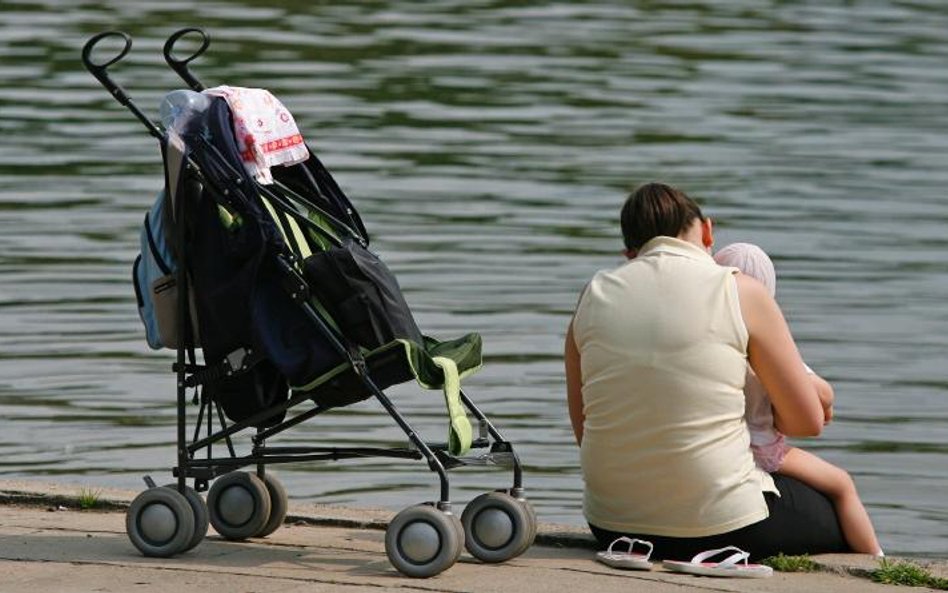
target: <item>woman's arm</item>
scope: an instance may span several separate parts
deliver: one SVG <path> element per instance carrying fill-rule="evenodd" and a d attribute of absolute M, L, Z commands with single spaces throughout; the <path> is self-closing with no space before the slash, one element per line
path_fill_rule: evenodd
<path fill-rule="evenodd" d="M 744 274 L 737 274 L 736 278 L 742 315 L 749 334 L 748 355 L 751 366 L 769 395 L 774 412 L 774 424 L 779 431 L 789 436 L 799 437 L 819 435 L 824 424 L 824 413 L 816 386 L 807 373 L 788 326 L 777 304 L 764 287 L 756 280 Z"/>
<path fill-rule="evenodd" d="M 565 365 L 568 407 L 571 424 L 577 444 L 581 445 L 583 436 L 584 416 L 583 410 L 581 368 L 580 354 L 574 339 L 571 320 L 565 339 L 565 353 L 564 357 Z"/>

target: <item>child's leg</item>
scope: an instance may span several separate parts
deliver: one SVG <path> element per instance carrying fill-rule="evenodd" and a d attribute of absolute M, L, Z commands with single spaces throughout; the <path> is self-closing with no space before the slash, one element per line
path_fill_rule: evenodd
<path fill-rule="evenodd" d="M 869 517 L 858 495 L 852 478 L 846 471 L 831 464 L 815 455 L 795 447 L 791 447 L 777 473 L 795 478 L 807 484 L 828 497 L 833 501 L 845 539 L 854 552 L 878 555 L 882 552 Z"/>

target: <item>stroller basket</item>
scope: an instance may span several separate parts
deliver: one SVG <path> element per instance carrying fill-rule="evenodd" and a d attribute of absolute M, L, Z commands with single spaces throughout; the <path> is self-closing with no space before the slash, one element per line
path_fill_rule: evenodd
<path fill-rule="evenodd" d="M 438 500 L 407 507 L 393 518 L 386 531 L 385 550 L 394 567 L 407 576 L 429 577 L 454 565 L 463 547 L 483 562 L 501 562 L 525 552 L 536 535 L 536 516 L 524 495 L 521 464 L 512 446 L 460 387 L 461 380 L 481 367 L 481 339 L 476 333 L 441 342 L 419 331 L 394 277 L 369 248 L 369 238 L 359 214 L 324 166 L 297 135 L 301 158 L 293 165 L 272 167 L 272 184 L 244 168 L 245 154 L 234 131 L 234 111 L 225 99 L 214 95 L 206 109 L 163 131 L 142 113 L 107 71 L 130 51 L 132 41 L 125 33 L 110 31 L 92 37 L 82 50 L 85 67 L 160 141 L 165 168 L 165 189 L 146 221 L 148 247 L 176 265 L 163 265 L 161 283 L 144 283 L 136 261 L 136 287 L 140 306 L 150 290 L 175 288 L 163 323 L 171 339 L 148 339 L 152 347 L 169 346 L 176 350 L 177 406 L 177 462 L 173 470 L 176 481 L 160 488 L 146 475 L 147 488 L 132 502 L 127 514 L 127 533 L 133 544 L 146 556 L 169 557 L 199 545 L 210 523 L 227 540 L 267 536 L 280 527 L 288 509 L 285 489 L 268 468 L 274 464 L 376 457 L 425 462 L 441 482 Z M 407 446 L 399 448 L 271 445 L 268 440 L 331 409 L 374 398 L 406 435 Z M 443 390 L 448 415 L 448 438 L 441 443 L 422 440 L 383 389 L 413 379 L 424 388 Z M 459 517 L 451 511 L 448 470 L 467 465 L 502 465 L 512 467 L 513 486 L 475 497 Z M 208 48 L 210 38 L 200 29 L 188 28 L 175 32 L 163 47 L 165 60 L 195 92 L 206 91 L 188 65 Z M 119 55 L 104 63 L 92 60 L 93 48 L 105 38 L 125 42 Z M 175 56 L 174 45 L 186 35 L 201 39 L 198 50 L 183 60 Z M 239 453 L 232 436 L 252 430 L 250 451 Z M 150 222 L 163 232 L 168 244 L 157 250 Z M 479 427 L 475 436 L 466 413 L 470 413 Z M 189 394 L 198 410 L 188 415 Z"/>

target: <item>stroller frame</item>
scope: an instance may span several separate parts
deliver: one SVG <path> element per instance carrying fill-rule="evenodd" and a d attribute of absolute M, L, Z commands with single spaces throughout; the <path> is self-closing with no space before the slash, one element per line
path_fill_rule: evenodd
<path fill-rule="evenodd" d="M 409 507 L 394 517 L 386 535 L 386 551 L 395 568 L 408 576 L 429 577 L 446 569 L 456 561 L 461 549 L 460 539 L 474 556 L 485 562 L 500 562 L 524 552 L 536 536 L 536 515 L 524 496 L 522 465 L 513 447 L 468 396 L 460 390 L 461 404 L 478 420 L 479 430 L 470 448 L 490 450 L 477 458 L 462 458 L 449 454 L 447 443 L 424 442 L 370 375 L 364 357 L 346 344 L 309 301 L 310 289 L 296 268 L 292 254 L 277 256 L 282 286 L 353 371 L 372 398 L 376 399 L 406 435 L 411 446 L 404 448 L 294 446 L 268 446 L 266 440 L 336 406 L 320 404 L 264 428 L 259 424 L 312 398 L 311 394 L 300 393 L 228 425 L 220 402 L 198 389 L 210 380 L 239 375 L 250 370 L 261 358 L 248 348 L 237 349 L 215 364 L 198 364 L 194 353 L 191 311 L 185 197 L 174 201 L 177 297 L 178 301 L 176 362 L 171 366 L 176 377 L 177 439 L 176 466 L 171 470 L 176 482 L 160 489 L 149 476 L 143 477 L 148 487 L 130 507 L 127 522 L 130 540 L 147 556 L 170 556 L 198 545 L 207 529 L 207 511 L 198 493 L 209 489 L 209 481 L 222 476 L 238 477 L 227 481 L 228 488 L 245 488 L 257 505 L 259 487 L 252 484 L 254 475 L 263 482 L 272 500 L 270 511 L 281 516 L 265 518 L 267 525 L 249 534 L 240 529 L 231 530 L 212 506 L 209 520 L 226 539 L 238 539 L 269 534 L 279 526 L 286 512 L 286 495 L 281 485 L 266 470 L 267 465 L 355 458 L 384 458 L 424 460 L 441 482 L 438 502 Z M 131 48 L 131 38 L 121 31 L 108 31 L 91 37 L 83 48 L 82 59 L 88 71 L 164 145 L 166 136 L 134 103 L 122 87 L 112 80 L 107 70 L 125 57 Z M 451 511 L 449 469 L 465 465 L 512 465 L 513 487 L 476 497 L 466 508 L 460 520 Z M 188 27 L 172 33 L 163 47 L 164 60 L 192 90 L 200 92 L 206 87 L 189 70 L 189 64 L 205 52 L 211 39 L 201 28 Z M 156 531 L 147 512 L 157 505 L 169 508 L 183 526 L 166 543 L 149 536 Z M 113 59 L 100 63 L 92 60 L 93 49 L 101 40 L 118 37 L 125 46 Z M 432 528 L 443 543 L 432 556 L 425 551 L 419 559 L 416 549 L 430 550 L 430 540 L 409 541 L 419 523 Z M 237 455 L 231 436 L 256 425 L 250 454 Z M 197 50 L 183 59 L 176 57 L 173 47 L 182 37 L 197 34 L 202 39 Z M 510 518 L 510 536 L 490 532 L 498 510 Z M 286 212 L 287 207 L 280 193 L 259 185 L 256 189 L 277 208 Z M 188 391 L 194 389 L 192 404 L 200 403 L 192 436 L 188 439 Z M 201 177 L 200 168 L 190 159 L 185 166 L 191 174 Z M 343 194 L 327 171 L 324 182 L 333 191 Z M 224 443 L 227 457 L 214 457 L 213 446 Z M 243 475 L 234 470 L 251 466 L 255 471 Z M 171 495 L 176 493 L 188 503 L 183 505 Z M 234 171 L 238 181 L 250 177 Z M 189 478 L 195 480 L 193 489 L 186 485 Z M 208 494 L 208 506 L 214 493 L 213 486 Z M 188 520 L 188 505 L 194 520 Z M 327 211 L 319 213 L 333 219 Z"/>

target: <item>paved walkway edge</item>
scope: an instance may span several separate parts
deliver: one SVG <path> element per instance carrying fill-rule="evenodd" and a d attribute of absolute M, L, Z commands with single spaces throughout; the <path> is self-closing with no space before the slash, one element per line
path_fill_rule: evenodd
<path fill-rule="evenodd" d="M 113 489 L 101 489 L 34 482 L 0 481 L 0 504 L 23 504 L 32 506 L 80 508 L 80 500 L 86 496 L 95 497 L 94 510 L 103 511 L 108 510 L 125 511 L 138 492 Z M 385 530 L 394 512 L 382 509 L 346 507 L 316 504 L 292 504 L 284 522 L 323 526 L 362 529 Z M 585 530 L 577 526 L 541 523 L 534 544 L 544 546 L 588 549 L 593 550 L 597 547 L 594 538 Z"/>
<path fill-rule="evenodd" d="M 112 511 L 124 511 L 139 492 L 105 488 L 101 489 L 34 481 L 0 480 L 0 505 L 24 505 L 56 509 L 60 507 L 71 510 L 79 510 L 83 499 L 95 499 L 91 512 Z M 384 530 L 395 513 L 389 509 L 357 508 L 311 503 L 292 504 L 285 523 L 358 529 Z M 588 532 L 577 526 L 541 523 L 535 541 L 535 545 L 557 548 L 596 549 L 596 542 Z M 829 554 L 812 556 L 813 560 L 822 572 L 868 579 L 878 566 L 878 561 L 870 556 L 854 554 Z M 928 569 L 936 576 L 948 579 L 948 561 L 941 559 L 911 558 L 890 558 L 889 561 L 908 560 Z"/>

